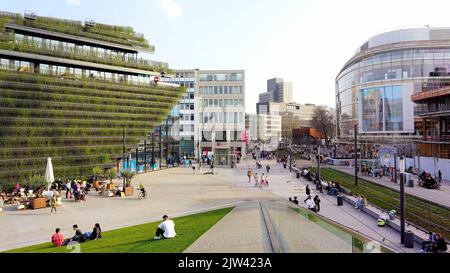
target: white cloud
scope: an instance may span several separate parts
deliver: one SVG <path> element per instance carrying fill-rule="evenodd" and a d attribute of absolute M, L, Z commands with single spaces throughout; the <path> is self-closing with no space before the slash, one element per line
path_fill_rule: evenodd
<path fill-rule="evenodd" d="M 81 0 L 66 0 L 66 3 L 70 6 L 80 6 L 81 4 Z"/>
<path fill-rule="evenodd" d="M 159 0 L 159 2 L 162 8 L 163 9 L 167 16 L 175 18 L 181 16 L 183 12 L 179 5 L 177 4 L 175 0 Z"/>

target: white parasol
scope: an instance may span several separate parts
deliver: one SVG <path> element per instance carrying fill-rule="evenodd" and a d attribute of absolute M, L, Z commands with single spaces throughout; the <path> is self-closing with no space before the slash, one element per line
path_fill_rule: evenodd
<path fill-rule="evenodd" d="M 49 191 L 52 183 L 53 183 L 55 179 L 54 178 L 53 168 L 51 159 L 50 156 L 47 160 L 47 165 L 45 175 L 45 179 L 48 184 L 48 186 L 47 190 Z"/>

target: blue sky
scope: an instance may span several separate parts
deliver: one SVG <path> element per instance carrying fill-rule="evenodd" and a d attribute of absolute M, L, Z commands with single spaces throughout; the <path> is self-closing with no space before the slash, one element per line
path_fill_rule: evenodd
<path fill-rule="evenodd" d="M 26 10 L 34 11 L 39 15 L 82 20 L 90 18 L 102 23 L 132 26 L 137 31 L 145 34 L 150 43 L 156 46 L 156 52 L 151 58 L 156 60 L 167 61 L 172 68 L 229 69 L 246 69 L 246 112 L 254 113 L 259 93 L 265 91 L 267 78 L 282 77 L 294 83 L 294 100 L 300 103 L 314 103 L 335 106 L 335 78 L 343 65 L 352 55 L 358 46 L 377 33 L 399 27 L 425 25 L 450 25 L 449 9 L 450 1 L 388 0 L 367 1 L 359 0 L 224 0 L 39 0 L 18 1 L 14 0 L 0 0 L 0 10 L 22 13 Z"/>

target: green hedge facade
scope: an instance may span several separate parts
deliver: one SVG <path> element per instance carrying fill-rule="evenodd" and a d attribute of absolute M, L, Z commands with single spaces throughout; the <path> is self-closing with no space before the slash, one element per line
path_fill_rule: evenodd
<path fill-rule="evenodd" d="M 56 177 L 87 176 L 95 165 L 106 166 L 116 163 L 118 158 L 122 157 L 122 131 L 125 127 L 127 149 L 136 145 L 157 125 L 165 118 L 184 92 L 184 88 L 163 87 L 158 85 L 146 86 L 138 86 L 79 80 L 0 70 L 0 180 L 13 181 L 27 177 L 34 173 L 41 173 L 45 171 L 47 157 L 52 157 Z"/>

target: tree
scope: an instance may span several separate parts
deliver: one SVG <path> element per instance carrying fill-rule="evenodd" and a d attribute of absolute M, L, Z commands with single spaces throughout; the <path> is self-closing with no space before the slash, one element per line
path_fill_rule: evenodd
<path fill-rule="evenodd" d="M 104 175 L 104 169 L 100 168 L 102 167 L 97 166 L 92 169 L 92 174 L 95 178 L 97 180 L 102 179 Z"/>
<path fill-rule="evenodd" d="M 129 170 L 126 170 L 122 172 L 122 177 L 124 177 L 126 181 L 126 183 L 125 187 L 130 187 L 131 185 L 131 180 L 135 177 L 135 173 Z"/>
<path fill-rule="evenodd" d="M 335 131 L 334 118 L 332 109 L 326 106 L 319 106 L 315 108 L 312 119 L 311 124 L 314 128 L 315 128 L 321 133 L 321 137 L 326 140 L 325 141 L 328 147 L 331 143 L 332 138 L 333 139 Z"/>
<path fill-rule="evenodd" d="M 105 174 L 106 176 L 106 177 L 110 180 L 111 184 L 113 179 L 118 177 L 118 173 L 117 168 L 113 168 L 108 170 L 107 170 Z"/>

